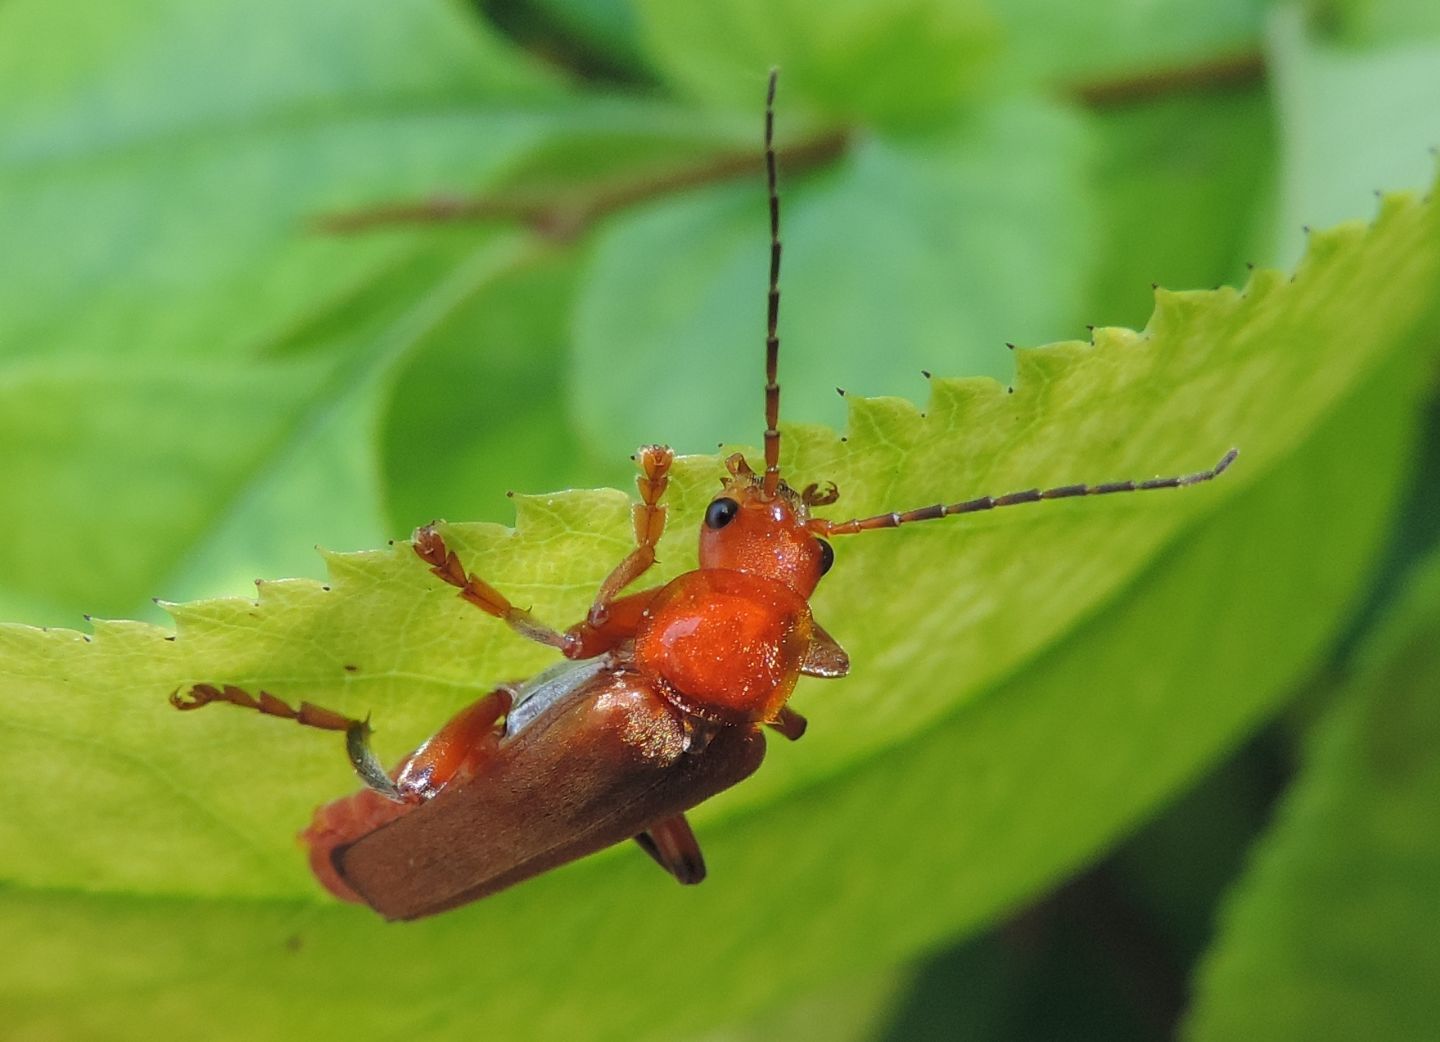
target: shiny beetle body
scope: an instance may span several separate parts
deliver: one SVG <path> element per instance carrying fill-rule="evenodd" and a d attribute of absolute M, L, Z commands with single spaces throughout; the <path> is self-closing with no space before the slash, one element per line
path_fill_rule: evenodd
<path fill-rule="evenodd" d="M 337 896 L 363 901 L 390 919 L 411 919 L 471 901 L 674 820 L 697 803 L 745 778 L 758 767 L 764 754 L 764 739 L 755 728 L 727 728 L 716 735 L 702 754 L 689 754 L 683 718 L 643 675 L 606 655 L 599 670 L 579 669 L 516 733 L 498 733 L 494 748 L 473 773 L 448 780 L 443 797 L 411 810 L 366 790 L 320 809 L 306 834 L 317 875 Z M 646 847 L 684 883 L 698 882 L 705 872 L 697 851 L 677 850 L 668 864 L 658 848 Z M 348 813 L 357 801 L 376 807 L 384 817 L 368 821 Z"/>

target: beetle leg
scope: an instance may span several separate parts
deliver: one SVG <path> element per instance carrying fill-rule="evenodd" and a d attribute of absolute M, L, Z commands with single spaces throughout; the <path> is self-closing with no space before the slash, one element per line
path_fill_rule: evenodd
<path fill-rule="evenodd" d="M 474 775 L 479 767 L 497 751 L 502 732 L 496 725 L 510 710 L 514 698 L 508 688 L 500 687 L 460 711 L 404 761 L 397 770 L 394 785 L 405 797 L 433 798 L 447 785 L 462 783 Z"/>
<path fill-rule="evenodd" d="M 631 507 L 636 546 L 611 572 L 602 583 L 587 615 L 586 622 L 593 628 L 603 627 L 608 617 L 611 603 L 619 592 L 645 572 L 656 560 L 655 547 L 664 531 L 666 519 L 666 509 L 660 502 L 668 485 L 668 472 L 674 457 L 673 451 L 666 446 L 651 445 L 640 448 L 635 458 L 641 472 L 636 484 L 643 501 Z"/>
<path fill-rule="evenodd" d="M 528 611 L 516 607 L 505 597 L 483 580 L 465 570 L 454 551 L 449 549 L 432 524 L 416 529 L 413 540 L 414 551 L 430 566 L 431 573 L 458 589 L 460 597 L 489 614 L 503 621 L 523 637 L 567 652 L 569 642 L 564 635 L 534 618 Z"/>
<path fill-rule="evenodd" d="M 324 730 L 343 731 L 346 735 L 347 750 L 352 764 L 363 781 L 378 793 L 395 802 L 412 802 L 420 797 L 414 796 L 407 797 L 398 790 L 369 747 L 370 726 L 368 720 L 357 720 L 308 702 L 302 702 L 298 710 L 262 689 L 257 697 L 234 685 L 219 687 L 209 684 L 199 684 L 192 687 L 186 701 L 176 689 L 170 696 L 170 703 L 179 710 L 193 710 L 215 702 L 226 702 L 244 708 L 254 709 L 264 714 L 293 720 L 302 725 Z"/>
<path fill-rule="evenodd" d="M 791 741 L 796 741 L 804 735 L 808 725 L 806 718 L 788 706 L 783 706 L 774 721 L 767 721 L 767 725 Z"/>
<path fill-rule="evenodd" d="M 171 704 L 182 710 L 192 710 L 214 702 L 225 702 L 273 716 L 292 719 L 304 726 L 345 732 L 350 761 L 366 786 L 395 803 L 418 803 L 435 795 L 450 781 L 467 779 L 499 743 L 499 735 L 495 725 L 511 708 L 512 696 L 504 687 L 491 692 L 452 717 L 440 730 L 403 761 L 392 775 L 386 772 L 369 746 L 370 727 L 368 721 L 356 720 L 304 701 L 298 710 L 263 690 L 257 697 L 234 685 L 199 684 L 191 688 L 187 700 L 177 691 L 170 696 Z"/>
<path fill-rule="evenodd" d="M 613 649 L 634 636 L 646 608 L 659 589 L 636 592 L 606 602 L 603 621 L 597 626 L 588 617 L 561 633 L 535 619 L 528 611 L 516 607 L 505 597 L 483 580 L 465 571 L 456 554 L 446 546 L 442 536 L 430 525 L 416 530 L 413 544 L 417 555 L 429 565 L 432 573 L 458 589 L 463 599 L 504 622 L 527 639 L 556 648 L 571 660 L 589 658 Z M 616 574 L 634 557 L 633 552 L 602 586 L 602 594 Z M 639 575 L 643 568 L 638 568 L 620 581 L 617 588 Z"/>
<path fill-rule="evenodd" d="M 706 870 L 700 846 L 684 815 L 680 814 L 657 823 L 635 837 L 638 845 L 682 885 L 698 884 L 706 877 Z"/>
<path fill-rule="evenodd" d="M 417 529 L 413 543 L 416 553 L 429 565 L 432 573 L 458 589 L 463 599 L 502 621 L 528 639 L 557 648 L 569 658 L 584 658 L 599 654 L 632 637 L 650 593 L 617 599 L 620 591 L 637 579 L 656 561 L 655 547 L 664 530 L 667 510 L 660 502 L 668 485 L 668 472 L 675 454 L 668 447 L 653 445 L 643 447 L 635 456 L 642 473 L 636 480 L 642 501 L 631 509 L 636 545 L 603 581 L 585 618 L 563 634 L 535 619 L 529 612 L 513 605 L 504 595 L 466 569 L 432 525 Z"/>

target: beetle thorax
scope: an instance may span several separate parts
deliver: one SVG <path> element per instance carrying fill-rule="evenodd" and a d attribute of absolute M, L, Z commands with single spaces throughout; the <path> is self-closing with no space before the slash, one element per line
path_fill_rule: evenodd
<path fill-rule="evenodd" d="M 813 633 L 808 602 L 788 586 L 760 576 L 728 569 L 704 569 L 679 576 L 663 589 L 649 607 L 635 640 L 637 668 L 662 682 L 662 690 L 685 714 L 720 723 L 773 721 L 793 689 Z"/>

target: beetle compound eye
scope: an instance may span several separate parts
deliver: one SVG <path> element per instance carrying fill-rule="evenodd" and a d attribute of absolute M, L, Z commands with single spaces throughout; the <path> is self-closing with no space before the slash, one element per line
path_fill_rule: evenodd
<path fill-rule="evenodd" d="M 820 575 L 825 575 L 832 568 L 834 561 L 834 553 L 833 548 L 829 542 L 823 539 L 817 539 L 821 549 Z"/>
<path fill-rule="evenodd" d="M 705 517 L 705 523 L 707 527 L 716 530 L 723 528 L 735 518 L 739 511 L 739 504 L 734 499 L 722 498 L 714 501 L 709 505 Z"/>

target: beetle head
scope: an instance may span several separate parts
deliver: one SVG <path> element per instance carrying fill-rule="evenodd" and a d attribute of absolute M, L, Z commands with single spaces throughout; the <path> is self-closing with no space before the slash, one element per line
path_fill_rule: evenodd
<path fill-rule="evenodd" d="M 707 507 L 701 527 L 699 556 L 701 568 L 724 568 L 758 575 L 777 581 L 808 598 L 833 561 L 833 552 L 828 544 L 807 530 L 811 506 L 833 503 L 838 496 L 832 485 L 823 490 L 813 485 L 798 493 L 780 480 L 773 494 L 766 491 L 764 478 L 752 470 L 743 456 L 737 453 L 727 459 L 728 476 L 724 480 L 722 490 Z"/>

